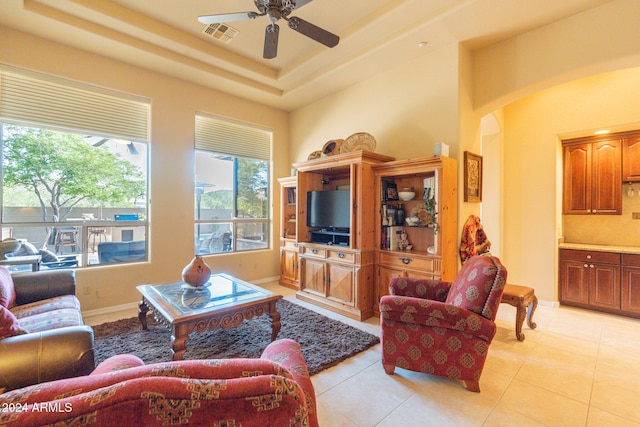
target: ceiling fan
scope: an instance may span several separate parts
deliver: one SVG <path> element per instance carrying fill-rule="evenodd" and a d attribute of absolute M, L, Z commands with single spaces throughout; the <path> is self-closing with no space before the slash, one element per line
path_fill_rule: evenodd
<path fill-rule="evenodd" d="M 266 59 L 271 59 L 277 57 L 277 53 L 279 30 L 279 26 L 275 23 L 281 19 L 287 21 L 290 28 L 314 40 L 331 48 L 335 46 L 339 43 L 339 37 L 323 29 L 300 18 L 288 16 L 295 10 L 312 1 L 313 0 L 254 0 L 255 5 L 259 12 L 243 12 L 211 15 L 199 16 L 198 20 L 202 23 L 210 25 L 211 24 L 227 22 L 248 19 L 255 19 L 262 16 L 267 16 L 271 22 L 266 28 L 263 56 Z"/>

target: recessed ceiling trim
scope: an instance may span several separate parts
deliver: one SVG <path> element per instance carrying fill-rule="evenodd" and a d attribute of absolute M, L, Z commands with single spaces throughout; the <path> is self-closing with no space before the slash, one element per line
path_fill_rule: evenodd
<path fill-rule="evenodd" d="M 184 55 L 169 50 L 156 45 L 94 23 L 68 14 L 59 10 L 52 8 L 33 0 L 24 0 L 24 9 L 30 11 L 76 28 L 81 29 L 140 50 L 168 59 L 187 66 L 209 72 L 217 76 L 273 95 L 282 96 L 283 91 L 273 86 L 251 79 Z"/>
<path fill-rule="evenodd" d="M 223 61 L 233 67 L 242 70 L 248 70 L 261 76 L 275 81 L 279 73 L 274 69 L 266 65 L 230 51 L 199 38 L 135 11 L 106 0 L 69 0 L 72 2 L 98 13 L 153 34 L 157 36 L 180 44 L 211 56 L 217 62 Z M 37 0 L 25 0 L 25 2 L 34 2 Z"/>

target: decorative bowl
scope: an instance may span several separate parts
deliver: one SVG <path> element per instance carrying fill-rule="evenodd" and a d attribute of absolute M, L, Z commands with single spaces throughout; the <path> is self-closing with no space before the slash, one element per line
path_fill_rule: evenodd
<path fill-rule="evenodd" d="M 403 188 L 402 190 L 398 192 L 398 197 L 403 201 L 408 201 L 412 200 L 415 196 L 415 191 L 411 188 Z"/>

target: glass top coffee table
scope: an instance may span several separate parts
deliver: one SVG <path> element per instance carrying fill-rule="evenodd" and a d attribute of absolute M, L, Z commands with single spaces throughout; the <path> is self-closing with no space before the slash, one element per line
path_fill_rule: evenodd
<path fill-rule="evenodd" d="M 143 297 L 139 305 L 139 318 L 143 329 L 147 329 L 147 312 L 151 309 L 155 319 L 170 329 L 172 333 L 171 342 L 173 360 L 182 360 L 186 351 L 186 342 L 191 332 L 201 333 L 219 328 L 228 329 L 239 326 L 243 321 L 266 314 L 270 316 L 272 321 L 272 341 L 276 339 L 281 327 L 280 314 L 276 309 L 276 302 L 281 296 L 226 274 L 214 274 L 204 286 L 195 288 L 182 282 L 156 285 L 143 285 L 136 287 Z"/>

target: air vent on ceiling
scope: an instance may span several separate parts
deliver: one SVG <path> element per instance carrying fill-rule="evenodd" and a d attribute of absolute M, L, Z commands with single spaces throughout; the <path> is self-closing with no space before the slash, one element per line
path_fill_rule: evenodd
<path fill-rule="evenodd" d="M 215 23 L 209 25 L 204 28 L 202 32 L 217 40 L 218 40 L 224 43 L 229 43 L 239 32 L 239 31 L 225 24 L 219 23 Z"/>

